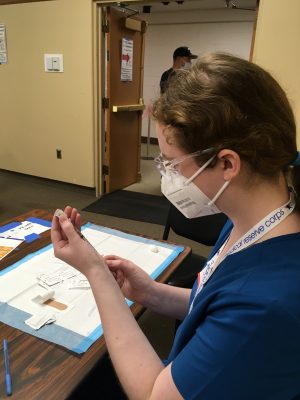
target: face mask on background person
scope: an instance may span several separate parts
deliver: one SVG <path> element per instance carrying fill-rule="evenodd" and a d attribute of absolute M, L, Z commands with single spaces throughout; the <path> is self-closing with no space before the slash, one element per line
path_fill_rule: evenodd
<path fill-rule="evenodd" d="M 182 69 L 187 70 L 188 70 L 192 67 L 192 63 L 190 62 L 185 62 L 182 67 Z"/>
<path fill-rule="evenodd" d="M 212 200 L 211 200 L 192 182 L 212 161 L 215 157 L 214 155 L 194 174 L 189 178 L 187 178 L 175 171 L 171 171 L 167 169 L 161 180 L 161 190 L 167 199 L 188 219 L 220 213 L 221 212 L 214 203 L 220 196 L 226 188 L 230 181 L 226 181 L 216 194 Z"/>

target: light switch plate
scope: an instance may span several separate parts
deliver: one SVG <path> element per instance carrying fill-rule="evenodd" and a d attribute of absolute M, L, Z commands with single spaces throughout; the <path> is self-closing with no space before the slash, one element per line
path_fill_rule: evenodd
<path fill-rule="evenodd" d="M 50 73 L 57 72 L 62 72 L 64 71 L 63 64 L 63 55 L 61 54 L 44 54 L 44 62 L 45 72 L 52 72 Z"/>

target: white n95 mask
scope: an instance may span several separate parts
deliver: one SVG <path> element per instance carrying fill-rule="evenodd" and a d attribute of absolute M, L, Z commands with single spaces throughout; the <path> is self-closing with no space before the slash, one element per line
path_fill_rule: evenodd
<path fill-rule="evenodd" d="M 192 65 L 192 63 L 190 62 L 185 62 L 182 67 L 182 69 L 187 70 L 191 69 Z"/>
<path fill-rule="evenodd" d="M 212 156 L 191 178 L 187 178 L 178 173 L 171 173 L 161 178 L 161 190 L 164 195 L 185 217 L 190 219 L 219 213 L 221 212 L 214 203 L 217 200 L 228 185 L 230 181 L 226 181 L 219 191 L 217 193 L 211 201 L 192 181 L 206 168 L 206 166 L 211 162 L 215 156 Z"/>

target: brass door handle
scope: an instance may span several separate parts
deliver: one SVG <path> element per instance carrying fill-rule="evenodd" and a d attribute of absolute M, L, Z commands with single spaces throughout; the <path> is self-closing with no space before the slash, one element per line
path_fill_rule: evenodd
<path fill-rule="evenodd" d="M 134 104 L 130 105 L 113 105 L 112 108 L 112 112 L 117 113 L 115 112 L 119 112 L 130 111 L 128 112 L 137 111 L 142 111 L 145 109 L 145 105 L 143 104 Z"/>

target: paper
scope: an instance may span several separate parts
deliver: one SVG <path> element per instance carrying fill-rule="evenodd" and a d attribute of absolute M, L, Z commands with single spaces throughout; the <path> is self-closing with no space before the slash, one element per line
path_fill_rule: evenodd
<path fill-rule="evenodd" d="M 29 221 L 24 221 L 20 223 L 20 224 L 13 228 L 6 231 L 0 233 L 0 236 L 7 238 L 13 238 L 20 239 L 24 240 L 26 236 L 33 234 L 37 235 L 50 229 L 50 227 Z"/>
<path fill-rule="evenodd" d="M 40 329 L 40 328 L 46 324 L 48 324 L 52 323 L 56 321 L 55 315 L 46 313 L 47 314 L 42 314 L 44 313 L 40 314 L 39 314 L 31 316 L 31 317 L 24 321 L 27 325 L 36 330 Z"/>
<path fill-rule="evenodd" d="M 7 62 L 7 54 L 6 37 L 6 27 L 4 24 L 0 24 L 0 64 L 6 64 Z"/>
<path fill-rule="evenodd" d="M 133 40 L 122 38 L 122 44 L 121 75 L 121 81 L 132 81 L 133 60 Z"/>
<path fill-rule="evenodd" d="M 64 265 L 50 273 L 44 273 L 37 275 L 37 280 L 49 286 L 51 286 L 55 285 L 80 274 L 80 272 L 72 267 L 71 267 L 67 265 Z"/>
<path fill-rule="evenodd" d="M 45 302 L 55 296 L 55 291 L 53 290 L 47 290 L 43 292 L 35 296 L 35 297 L 31 300 L 39 304 L 41 304 L 45 303 Z"/>
<path fill-rule="evenodd" d="M 1 260 L 17 247 L 18 245 L 22 243 L 22 240 L 9 239 L 0 237 L 0 260 Z"/>
<path fill-rule="evenodd" d="M 83 289 L 90 288 L 90 285 L 88 280 L 83 278 L 74 278 L 76 279 L 71 279 L 69 282 L 69 289 L 74 289 L 79 288 Z"/>

